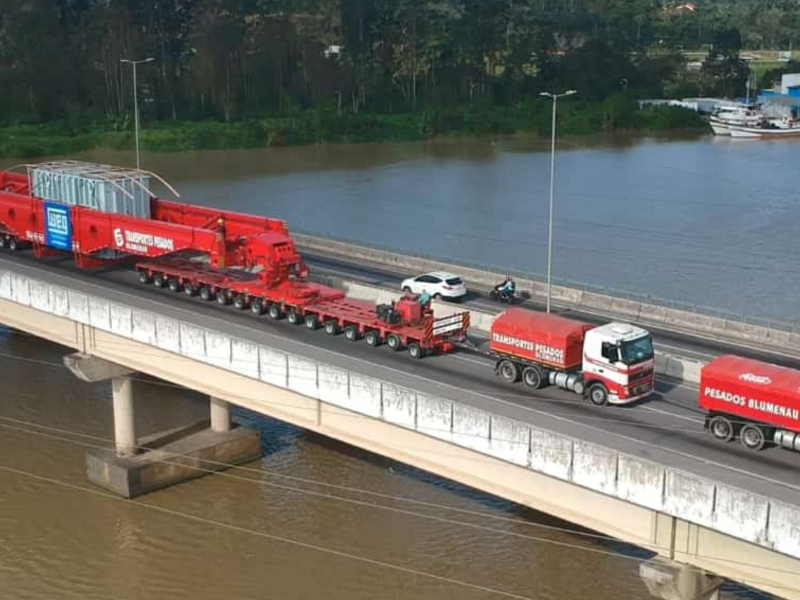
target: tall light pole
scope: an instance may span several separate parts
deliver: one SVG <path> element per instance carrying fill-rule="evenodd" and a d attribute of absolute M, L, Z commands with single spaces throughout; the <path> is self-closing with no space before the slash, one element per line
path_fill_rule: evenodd
<path fill-rule="evenodd" d="M 550 187 L 549 208 L 548 233 L 547 274 L 546 309 L 547 314 L 551 312 L 551 290 L 552 256 L 553 221 L 554 191 L 555 158 L 556 148 L 556 120 L 558 99 L 576 94 L 577 90 L 569 90 L 561 94 L 556 94 L 545 92 L 540 93 L 540 96 L 552 98 L 553 102 L 552 119 L 551 165 L 550 174 Z"/>
<path fill-rule="evenodd" d="M 154 61 L 154 58 L 150 57 L 138 61 L 126 59 L 121 59 L 120 63 L 127 63 L 132 65 L 133 71 L 133 86 L 135 129 L 136 166 L 137 170 L 140 168 L 139 140 L 139 116 L 138 105 L 137 82 L 137 72 L 136 68 L 138 64 L 148 63 Z"/>

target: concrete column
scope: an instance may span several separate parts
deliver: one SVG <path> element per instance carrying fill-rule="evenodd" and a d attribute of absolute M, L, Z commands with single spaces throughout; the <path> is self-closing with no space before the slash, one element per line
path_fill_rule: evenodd
<path fill-rule="evenodd" d="M 112 378 L 113 404 L 116 451 L 118 457 L 131 457 L 137 453 L 137 439 L 136 432 L 133 387 L 133 382 L 130 377 L 124 376 Z"/>
<path fill-rule="evenodd" d="M 719 591 L 724 579 L 700 569 L 696 568 L 661 557 L 657 557 L 640 564 L 639 574 L 652 596 L 666 600 L 719 600 Z"/>
<path fill-rule="evenodd" d="M 219 433 L 226 433 L 231 430 L 230 403 L 212 396 L 210 398 L 210 411 L 211 431 Z"/>

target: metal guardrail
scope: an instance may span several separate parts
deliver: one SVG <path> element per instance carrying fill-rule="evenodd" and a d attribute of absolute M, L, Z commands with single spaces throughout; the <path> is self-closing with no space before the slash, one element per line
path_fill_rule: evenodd
<path fill-rule="evenodd" d="M 662 298 L 657 296 L 575 281 L 567 278 L 552 277 L 553 284 L 599 295 L 627 300 L 658 307 L 684 311 L 706 316 L 792 333 L 800 333 L 800 322 L 769 316 L 752 316 L 697 304 Z M 334 241 L 363 247 L 375 250 L 400 254 L 416 258 L 452 264 L 455 267 L 462 267 L 497 274 L 508 274 L 514 277 L 544 283 L 547 277 L 541 273 L 521 271 L 497 265 L 479 263 L 415 251 L 354 240 L 325 233 L 294 229 L 299 234 L 327 239 Z"/>

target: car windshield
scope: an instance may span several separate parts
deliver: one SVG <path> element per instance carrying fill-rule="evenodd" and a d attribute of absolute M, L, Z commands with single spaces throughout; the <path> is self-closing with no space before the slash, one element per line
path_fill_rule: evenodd
<path fill-rule="evenodd" d="M 651 359 L 654 354 L 651 336 L 647 335 L 638 339 L 626 342 L 622 342 L 620 349 L 621 358 L 624 363 L 628 365 L 633 365 Z"/>
<path fill-rule="evenodd" d="M 462 280 L 458 277 L 454 277 L 446 280 L 446 283 L 450 285 L 460 285 L 462 284 Z"/>

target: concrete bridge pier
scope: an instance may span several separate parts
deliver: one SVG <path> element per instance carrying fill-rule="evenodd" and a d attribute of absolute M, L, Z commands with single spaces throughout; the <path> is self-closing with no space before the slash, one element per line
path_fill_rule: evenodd
<path fill-rule="evenodd" d="M 719 600 L 721 586 L 724 580 L 713 574 L 697 568 L 662 557 L 657 557 L 640 564 L 639 574 L 652 596 L 665 600 Z"/>
<path fill-rule="evenodd" d="M 230 414 L 230 405 L 222 399 L 210 397 L 210 419 L 141 438 L 137 438 L 133 370 L 90 355 L 76 353 L 64 357 L 64 364 L 81 380 L 94 383 L 111 380 L 113 396 L 115 449 L 98 448 L 88 450 L 86 456 L 88 480 L 128 499 L 233 466 L 253 461 L 261 457 L 261 441 L 259 432 L 232 424 Z"/>

